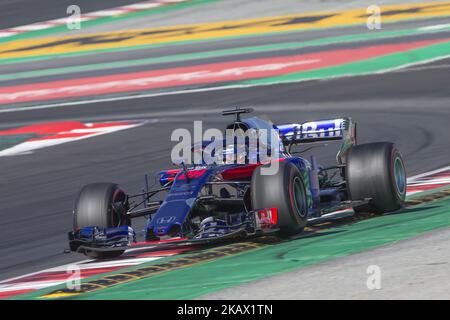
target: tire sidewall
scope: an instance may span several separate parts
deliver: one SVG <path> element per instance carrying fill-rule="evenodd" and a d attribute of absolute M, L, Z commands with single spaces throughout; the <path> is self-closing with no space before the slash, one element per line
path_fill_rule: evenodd
<path fill-rule="evenodd" d="M 347 161 L 347 166 L 345 171 L 348 195 L 350 200 L 362 200 L 366 198 L 371 198 L 368 204 L 354 208 L 355 212 L 363 212 L 382 213 L 394 211 L 400 209 L 404 204 L 406 192 L 406 175 L 404 163 L 400 153 L 392 143 L 384 142 L 375 142 L 356 146 L 351 149 Z M 403 188 L 402 193 L 398 191 L 395 173 L 395 164 L 396 160 L 400 162 L 403 173 Z"/>
<path fill-rule="evenodd" d="M 123 218 L 117 221 L 120 218 L 113 208 L 113 201 L 126 200 L 126 193 L 117 184 L 111 183 L 95 183 L 93 184 L 88 184 L 81 189 L 75 201 L 73 213 L 73 226 L 75 230 L 85 227 L 95 227 L 107 228 L 127 225 L 127 221 Z M 91 221 L 95 221 L 92 223 L 88 223 Z"/>
<path fill-rule="evenodd" d="M 306 191 L 304 182 L 299 170 L 295 165 L 289 162 L 280 162 L 279 171 L 273 175 L 261 175 L 261 167 L 256 168 L 253 174 L 252 179 L 251 190 L 252 206 L 254 210 L 276 207 L 278 212 L 278 219 L 277 226 L 280 230 L 280 235 L 285 236 L 289 236 L 301 232 L 307 222 L 307 214 L 308 212 Z M 295 181 L 298 182 L 300 197 L 298 200 L 302 205 L 303 211 L 301 215 L 296 208 L 295 203 Z"/>
<path fill-rule="evenodd" d="M 392 191 L 395 196 L 398 203 L 402 203 L 404 200 L 406 196 L 406 171 L 402 157 L 398 150 L 394 147 L 393 147 L 391 151 L 390 160 L 390 172 L 391 185 Z M 401 174 L 405 177 L 404 182 L 403 190 L 399 190 L 399 189 L 395 173 L 396 168 L 395 170 L 396 162 L 400 161 L 402 168 L 403 173 Z"/>
<path fill-rule="evenodd" d="M 288 179 L 284 181 L 288 186 L 288 191 L 289 205 L 290 203 L 289 211 L 292 219 L 296 221 L 300 228 L 302 228 L 305 226 L 307 218 L 307 212 L 304 208 L 307 204 L 306 192 L 303 180 L 301 175 L 299 171 L 296 166 L 292 165 L 290 167 Z M 301 195 L 297 195 L 295 191 L 299 186 Z M 301 208 L 297 208 L 300 204 Z"/>

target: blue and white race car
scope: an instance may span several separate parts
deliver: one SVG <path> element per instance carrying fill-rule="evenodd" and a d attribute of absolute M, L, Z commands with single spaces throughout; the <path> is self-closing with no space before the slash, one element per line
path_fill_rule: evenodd
<path fill-rule="evenodd" d="M 357 214 L 361 212 L 383 213 L 398 210 L 404 205 L 406 192 L 406 180 L 405 167 L 401 155 L 391 142 L 378 142 L 358 145 L 356 139 L 356 125 L 350 118 L 346 118 L 277 125 L 258 117 L 241 118 L 241 114 L 253 112 L 250 108 L 226 110 L 222 115 L 234 115 L 235 119 L 226 129 L 245 135 L 250 132 L 260 138 L 259 131 L 268 130 L 272 131 L 263 151 L 250 144 L 248 138 L 220 141 L 220 148 L 215 149 L 213 157 L 222 161 L 196 163 L 181 162 L 178 168 L 158 172 L 161 187 L 131 195 L 114 183 L 96 183 L 87 185 L 81 189 L 75 204 L 73 215 L 73 230 L 69 233 L 70 249 L 94 258 L 105 259 L 119 256 L 127 249 L 136 245 L 136 233 L 131 224 L 133 218 L 146 216 L 149 220 L 144 231 L 145 240 L 136 246 L 155 245 L 155 241 L 175 245 L 207 244 L 272 234 L 282 237 L 289 237 L 301 232 L 309 220 L 341 209 L 352 208 Z M 299 155 L 314 146 L 332 140 L 341 141 L 335 166 L 325 167 L 317 164 L 314 155 L 307 160 Z M 214 142 L 204 141 L 193 146 L 192 152 L 203 151 Z M 166 193 L 164 200 L 155 200 L 155 195 Z M 298 146 L 307 148 L 302 151 L 293 152 L 293 148 Z M 267 154 L 276 155 L 267 159 Z"/>

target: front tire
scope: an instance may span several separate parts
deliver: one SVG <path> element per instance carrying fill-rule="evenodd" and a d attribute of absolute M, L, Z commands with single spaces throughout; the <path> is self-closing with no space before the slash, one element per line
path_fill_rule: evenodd
<path fill-rule="evenodd" d="M 109 183 L 95 183 L 84 186 L 79 193 L 75 204 L 73 218 L 74 231 L 84 227 L 90 227 L 109 228 L 129 225 L 129 221 L 123 212 L 118 212 L 117 208 L 119 203 L 124 209 L 126 206 L 126 194 L 117 184 Z M 99 259 L 108 259 L 117 257 L 124 253 L 124 251 L 98 252 L 93 251 L 84 253 L 89 257 Z"/>
<path fill-rule="evenodd" d="M 365 198 L 371 198 L 368 204 L 353 208 L 356 213 L 364 212 L 377 213 L 379 214 L 398 210 L 404 206 L 406 194 L 406 175 L 404 163 L 401 154 L 392 143 L 384 142 L 378 142 L 359 145 L 352 147 L 347 158 L 346 173 L 347 188 L 350 200 L 361 200 Z"/>
<path fill-rule="evenodd" d="M 308 209 L 306 191 L 303 179 L 299 170 L 295 165 L 289 162 L 279 162 L 279 168 L 276 174 L 272 175 L 265 175 L 261 174 L 262 167 L 257 167 L 253 173 L 251 184 L 251 200 L 253 209 L 277 208 L 278 212 L 278 219 L 277 226 L 280 230 L 279 234 L 284 237 L 291 236 L 301 232 L 306 225 L 307 221 Z"/>

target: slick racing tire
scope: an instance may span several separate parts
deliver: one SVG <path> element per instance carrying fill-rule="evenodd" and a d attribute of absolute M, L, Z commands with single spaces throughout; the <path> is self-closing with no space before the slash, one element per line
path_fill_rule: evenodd
<path fill-rule="evenodd" d="M 347 191 L 351 200 L 361 200 L 365 198 L 371 198 L 368 204 L 353 208 L 356 213 L 365 212 L 380 214 L 395 211 L 403 207 L 405 202 L 406 190 L 406 175 L 404 163 L 401 155 L 392 143 L 384 142 L 378 142 L 359 145 L 352 147 L 348 155 L 345 172 L 347 184 Z"/>
<path fill-rule="evenodd" d="M 110 183 L 95 183 L 84 186 L 79 193 L 74 207 L 73 226 L 75 230 L 85 227 L 91 227 L 108 228 L 129 225 L 129 220 L 124 216 L 124 212 L 117 212 L 119 207 L 125 208 L 126 196 L 125 192 L 116 184 Z M 88 257 L 99 259 L 108 259 L 120 256 L 124 251 L 99 252 L 90 251 L 85 253 Z"/>
<path fill-rule="evenodd" d="M 260 171 L 268 165 L 257 167 L 253 173 L 251 183 L 251 201 L 253 209 L 277 208 L 278 216 L 277 226 L 280 230 L 279 235 L 283 237 L 291 236 L 302 231 L 307 223 L 308 208 L 306 191 L 303 179 L 299 170 L 295 165 L 289 162 L 279 162 L 279 170 L 273 175 L 265 175 Z"/>

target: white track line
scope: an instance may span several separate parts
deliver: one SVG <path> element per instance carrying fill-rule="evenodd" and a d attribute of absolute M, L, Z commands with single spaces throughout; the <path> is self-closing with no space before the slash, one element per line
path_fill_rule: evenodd
<path fill-rule="evenodd" d="M 446 171 L 450 171 L 450 166 L 446 166 L 448 167 L 445 167 L 431 171 L 430 171 L 413 176 L 407 179 L 407 181 L 408 183 L 413 182 L 417 180 L 426 176 L 430 176 L 438 173 Z"/>
<path fill-rule="evenodd" d="M 48 287 L 59 285 L 64 283 L 68 280 L 57 280 L 55 281 L 37 281 L 23 282 L 15 284 L 7 285 L 0 285 L 0 292 L 7 292 L 14 291 L 27 290 L 31 289 L 36 290 L 42 289 Z M 69 278 L 70 274 L 68 274 Z"/>
<path fill-rule="evenodd" d="M 450 24 L 440 24 L 438 25 L 434 25 L 423 27 L 418 28 L 418 30 L 430 31 L 437 30 L 445 29 L 450 27 Z"/>
<path fill-rule="evenodd" d="M 139 122 L 135 121 L 131 123 L 121 125 L 117 123 L 108 127 L 95 128 L 91 128 L 72 130 L 65 133 L 79 133 L 86 132 L 86 135 L 75 137 L 63 138 L 65 137 L 58 138 L 58 135 L 64 134 L 64 132 L 60 132 L 48 139 L 30 141 L 26 141 L 6 149 L 0 151 L 0 157 L 9 156 L 14 156 L 28 154 L 41 149 L 58 145 L 78 141 L 92 138 L 103 135 L 139 127 L 149 122 L 144 120 Z"/>
<path fill-rule="evenodd" d="M 158 7 L 162 5 L 161 3 L 156 3 L 156 2 L 154 3 L 140 3 L 128 5 L 123 7 L 124 8 L 138 10 L 143 10 Z"/>
<path fill-rule="evenodd" d="M 326 81 L 345 78 L 361 76 L 380 75 L 399 70 L 413 66 L 425 64 L 445 59 L 450 57 L 450 55 L 446 55 L 439 57 L 407 64 L 374 72 L 368 72 L 357 74 L 349 74 L 336 76 L 332 76 L 325 78 L 312 78 L 277 82 L 273 82 L 258 84 L 245 84 L 222 86 L 204 88 L 169 91 L 168 92 L 150 93 L 104 98 L 84 100 L 32 106 L 20 107 L 8 107 L 1 109 L 0 105 L 0 113 L 4 113 L 24 111 L 34 110 L 49 109 L 62 107 L 101 103 L 109 102 L 130 100 L 148 98 L 165 96 L 191 94 L 227 90 L 243 89 L 248 88 L 297 83 L 316 80 L 321 81 Z"/>
<path fill-rule="evenodd" d="M 111 16 L 116 16 L 126 14 L 132 12 L 141 11 L 163 6 L 170 5 L 170 4 L 184 2 L 190 0 L 161 0 L 157 1 L 148 1 L 136 4 L 127 5 L 103 10 L 86 13 L 81 15 L 81 22 Z M 42 30 L 57 26 L 64 25 L 68 22 L 68 18 L 62 18 L 41 22 L 0 30 L 0 38 L 10 37 L 22 33 L 32 31 Z"/>
<path fill-rule="evenodd" d="M 74 264 L 78 264 L 77 265 L 89 262 L 96 261 L 92 259 L 88 259 L 90 260 L 83 260 L 69 264 L 64 265 L 57 267 L 55 267 L 38 271 L 15 277 L 0 281 L 0 285 L 13 281 L 19 280 L 23 278 L 26 278 L 43 273 L 51 272 L 53 269 L 58 268 L 66 268 L 66 270 L 69 266 L 73 266 Z"/>
<path fill-rule="evenodd" d="M 411 182 L 407 185 L 409 186 L 423 186 L 439 184 L 450 184 L 450 178 L 442 178 L 444 179 L 439 179 L 428 181 L 423 181 Z"/>

